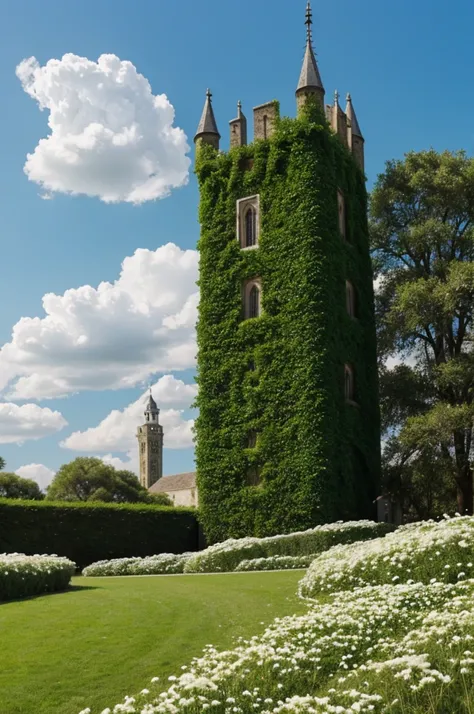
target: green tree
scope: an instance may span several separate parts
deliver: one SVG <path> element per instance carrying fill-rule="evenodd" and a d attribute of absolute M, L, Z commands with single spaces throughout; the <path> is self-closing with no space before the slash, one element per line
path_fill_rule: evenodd
<path fill-rule="evenodd" d="M 0 457 L 0 471 L 2 471 L 5 467 L 6 463 L 4 458 L 2 457 Z"/>
<path fill-rule="evenodd" d="M 406 155 L 404 161 L 388 161 L 385 173 L 379 176 L 371 198 L 371 245 L 376 275 L 379 279 L 376 301 L 379 353 L 381 364 L 381 397 L 383 424 L 387 441 L 385 457 L 385 476 L 387 481 L 408 486 L 424 495 L 419 509 L 442 507 L 455 485 L 459 513 L 473 513 L 473 474 L 472 455 L 474 412 L 474 323 L 474 161 L 461 152 L 439 154 L 432 150 Z M 383 365 L 387 358 L 397 354 L 410 358 L 408 363 L 390 372 Z M 426 499 L 428 482 L 432 493 L 435 483 L 438 490 L 429 504 Z"/>
<path fill-rule="evenodd" d="M 36 482 L 32 480 L 23 478 L 14 473 L 1 472 L 0 475 L 0 498 L 33 500 L 42 500 L 44 496 Z"/>
<path fill-rule="evenodd" d="M 136 475 L 128 470 L 119 470 L 97 458 L 89 457 L 79 457 L 69 463 L 61 466 L 47 490 L 47 499 L 62 501 L 96 501 L 122 503 L 146 502 L 151 503 L 155 502 L 152 496 L 146 489 L 142 487 Z"/>

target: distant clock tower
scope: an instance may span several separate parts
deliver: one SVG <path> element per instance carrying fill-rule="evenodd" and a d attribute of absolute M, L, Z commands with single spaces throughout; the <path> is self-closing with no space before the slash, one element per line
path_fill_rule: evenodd
<path fill-rule="evenodd" d="M 138 427 L 137 436 L 139 447 L 140 471 L 140 481 L 142 486 L 148 489 L 160 479 L 162 478 L 163 472 L 163 429 L 159 422 L 159 410 L 150 390 L 150 394 L 144 414 L 145 416 L 145 424 Z"/>

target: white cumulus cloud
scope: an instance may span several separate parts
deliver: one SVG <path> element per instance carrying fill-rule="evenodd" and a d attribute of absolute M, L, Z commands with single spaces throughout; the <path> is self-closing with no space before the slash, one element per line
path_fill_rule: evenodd
<path fill-rule="evenodd" d="M 36 440 L 56 433 L 66 426 L 67 422 L 60 412 L 41 407 L 35 404 L 27 404 L 20 406 L 13 403 L 0 403 L 0 443 L 23 443 L 28 440 Z"/>
<path fill-rule="evenodd" d="M 37 483 L 42 491 L 45 491 L 55 476 L 55 472 L 42 464 L 31 463 L 33 464 L 24 465 L 17 469 L 15 473 L 22 478 L 33 480 Z"/>
<path fill-rule="evenodd" d="M 195 326 L 197 316 L 198 294 L 196 284 L 198 273 L 198 253 L 194 250 L 182 250 L 171 242 L 153 251 L 140 249 L 123 261 L 120 275 L 114 283 L 103 282 L 96 288 L 87 285 L 66 291 L 63 295 L 46 294 L 43 299 L 44 317 L 23 317 L 14 325 L 11 341 L 0 350 L 0 391 L 9 385 L 7 398 L 12 400 L 56 398 L 84 390 L 120 389 L 135 386 L 153 374 L 186 369 L 194 366 L 196 353 Z"/>
<path fill-rule="evenodd" d="M 137 447 L 136 430 L 144 421 L 144 411 L 148 395 L 144 393 L 141 397 L 122 410 L 113 410 L 96 426 L 81 432 L 74 432 L 60 444 L 63 448 L 91 453 L 106 453 L 105 460 L 118 468 L 124 468 L 126 463 L 110 454 L 116 452 L 128 454 L 128 458 L 136 464 L 136 451 Z M 172 404 L 183 409 L 173 408 L 163 409 L 160 414 L 160 422 L 164 427 L 164 448 L 179 449 L 193 446 L 193 419 L 186 419 L 183 415 L 184 409 L 190 406 L 197 392 L 196 385 L 188 385 L 167 374 L 152 387 L 153 394 L 158 406 Z"/>
<path fill-rule="evenodd" d="M 68 52 L 60 59 L 51 59 L 42 67 L 34 56 L 24 60 L 16 67 L 16 73 L 26 93 L 37 101 L 40 109 L 49 111 L 49 136 L 40 140 L 33 153 L 28 154 L 24 170 L 29 179 L 41 185 L 46 199 L 56 192 L 96 196 L 107 203 L 123 201 L 137 204 L 167 196 L 172 189 L 187 184 L 190 160 L 186 155 L 189 150 L 185 133 L 174 125 L 175 111 L 165 94 L 153 95 L 149 81 L 128 61 L 122 61 L 114 54 L 102 54 L 96 62 Z"/>

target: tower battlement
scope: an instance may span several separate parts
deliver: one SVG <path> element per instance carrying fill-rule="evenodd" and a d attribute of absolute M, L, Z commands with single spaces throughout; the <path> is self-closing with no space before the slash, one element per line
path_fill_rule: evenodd
<path fill-rule="evenodd" d="M 296 92 L 297 116 L 302 116 L 308 101 L 312 101 L 320 108 L 322 116 L 332 130 L 340 139 L 342 143 L 352 154 L 360 169 L 364 172 L 364 142 L 349 93 L 347 97 L 347 106 L 344 112 L 339 104 L 339 95 L 336 90 L 334 105 L 325 105 L 325 91 L 313 46 L 312 27 L 313 22 L 311 5 L 308 1 L 306 9 L 306 47 Z M 270 139 L 275 132 L 279 118 L 279 102 L 274 100 L 253 108 L 254 141 Z M 207 144 L 219 151 L 221 137 L 219 133 L 211 101 L 212 94 L 207 90 L 205 105 L 195 138 L 197 148 L 202 144 Z M 238 101 L 238 117 L 230 121 L 230 149 L 247 145 L 247 120 L 242 111 L 242 103 Z"/>

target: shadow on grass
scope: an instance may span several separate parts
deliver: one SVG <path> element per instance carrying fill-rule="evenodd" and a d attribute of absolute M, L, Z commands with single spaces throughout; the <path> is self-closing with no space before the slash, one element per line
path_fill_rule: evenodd
<path fill-rule="evenodd" d="M 98 586 L 80 585 L 72 585 L 63 590 L 59 590 L 51 592 L 46 591 L 44 592 L 22 597 L 5 600 L 0 600 L 0 606 L 12 603 L 19 603 L 34 600 L 45 597 L 53 597 L 56 595 L 65 595 L 82 591 L 86 591 L 104 589 Z"/>

